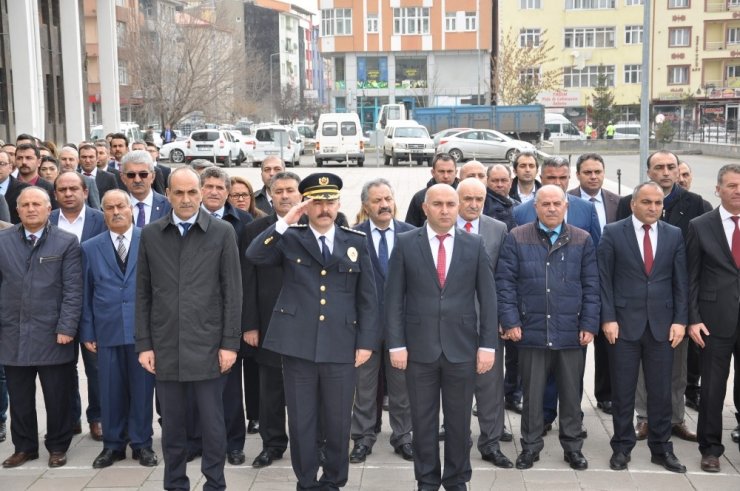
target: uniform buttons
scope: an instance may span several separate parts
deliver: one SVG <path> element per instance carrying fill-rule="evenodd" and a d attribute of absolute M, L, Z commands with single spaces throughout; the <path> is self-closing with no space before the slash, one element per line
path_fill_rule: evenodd
<path fill-rule="evenodd" d="M 321 305 L 325 305 L 326 303 L 326 299 L 321 299 L 320 303 Z"/>
<path fill-rule="evenodd" d="M 324 321 L 325 317 L 323 314 L 319 316 L 319 320 L 322 321 Z"/>
<path fill-rule="evenodd" d="M 352 268 L 349 268 L 348 272 L 352 272 Z"/>
<path fill-rule="evenodd" d="M 547 317 L 548 319 L 551 318 L 551 315 L 548 314 Z"/>
<path fill-rule="evenodd" d="M 321 285 L 320 287 L 320 291 L 324 292 L 325 290 L 326 292 L 326 288 L 325 285 Z"/>
<path fill-rule="evenodd" d="M 546 292 L 549 293 L 550 293 L 550 289 L 547 289 Z"/>
<path fill-rule="evenodd" d="M 297 263 L 301 263 L 301 259 L 299 258 L 297 258 L 296 261 Z"/>
<path fill-rule="evenodd" d="M 324 276 L 328 273 L 327 272 L 326 270 L 321 270 L 321 275 Z"/>

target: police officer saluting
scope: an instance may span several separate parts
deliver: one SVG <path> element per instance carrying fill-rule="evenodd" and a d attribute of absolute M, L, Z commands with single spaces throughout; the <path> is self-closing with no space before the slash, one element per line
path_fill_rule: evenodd
<path fill-rule="evenodd" d="M 263 347 L 283 355 L 283 368 L 292 465 L 298 481 L 297 489 L 323 488 L 336 489 L 347 483 L 349 465 L 348 448 L 355 379 L 355 368 L 367 361 L 378 338 L 377 300 L 372 266 L 364 233 L 335 225 L 334 221 L 340 207 L 341 178 L 331 173 L 316 173 L 308 176 L 298 185 L 304 200 L 257 237 L 247 249 L 246 256 L 254 265 L 283 265 L 284 283 L 275 306 Z M 326 460 L 321 478 L 317 480 L 318 467 L 317 422 L 320 418 L 326 440 Z M 309 224 L 300 225 L 298 220 L 305 214 Z"/>

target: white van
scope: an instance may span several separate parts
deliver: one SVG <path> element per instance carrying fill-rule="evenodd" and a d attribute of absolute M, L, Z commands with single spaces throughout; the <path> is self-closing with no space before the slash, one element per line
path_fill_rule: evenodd
<path fill-rule="evenodd" d="M 143 135 L 138 124 L 134 122 L 121 122 L 118 132 L 122 133 L 127 137 L 130 146 L 134 142 L 143 140 Z M 96 125 L 91 127 L 90 136 L 90 141 L 94 142 L 105 138 L 104 130 L 102 125 Z"/>
<path fill-rule="evenodd" d="M 320 116 L 316 130 L 315 158 L 316 166 L 321 167 L 325 162 L 332 161 L 340 162 L 355 161 L 359 167 L 363 167 L 365 158 L 364 149 L 364 140 L 359 117 L 356 113 L 351 112 L 347 113 L 325 113 Z"/>
<path fill-rule="evenodd" d="M 549 140 L 586 140 L 586 135 L 582 132 L 569 120 L 561 114 L 553 113 L 545 113 L 545 128 L 550 131 Z"/>
<path fill-rule="evenodd" d="M 376 129 L 381 130 L 385 130 L 388 124 L 391 124 L 396 121 L 405 120 L 408 118 L 405 104 L 386 104 L 381 106 L 381 109 L 378 115 L 378 120 L 376 124 Z"/>

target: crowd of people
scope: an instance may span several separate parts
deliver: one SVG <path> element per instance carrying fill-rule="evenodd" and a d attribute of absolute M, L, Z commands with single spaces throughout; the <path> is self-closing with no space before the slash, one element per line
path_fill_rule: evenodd
<path fill-rule="evenodd" d="M 0 441 L 5 440 L 8 411 L 14 453 L 2 463 L 8 469 L 40 457 L 34 392 L 39 379 L 47 411 L 48 466 L 63 467 L 73 435 L 82 432 L 82 409 L 76 366 L 81 355 L 88 382 L 86 417 L 91 437 L 104 447 L 91 466 L 102 469 L 126 458 L 127 447 L 142 466 L 156 466 L 160 460 L 152 446 L 153 424 L 161 424 L 165 489 L 190 489 L 185 465 L 200 456 L 205 489 L 225 489 L 224 465 L 243 465 L 246 433 L 260 433 L 262 450 L 251 463 L 256 468 L 269 466 L 289 449 L 298 489 L 337 489 L 347 484 L 349 464 L 367 461 L 377 440 L 384 408 L 389 414 L 391 447 L 400 458 L 413 462 L 419 489 L 465 490 L 471 477 L 471 416 L 479 418 L 477 448 L 483 459 L 500 468 L 533 468 L 556 418 L 564 459 L 575 471 L 588 469 L 581 405 L 587 345 L 594 343 L 596 407 L 613 417 L 611 470 L 627 470 L 636 441 L 647 439 L 652 462 L 674 472 L 687 472 L 673 451 L 671 436 L 698 442 L 702 471 L 719 472 L 722 453 L 722 412 L 732 358 L 740 358 L 740 164 L 727 164 L 718 171 L 716 191 L 721 203 L 716 209 L 691 190 L 691 168 L 670 151 L 656 151 L 646 161 L 649 179 L 624 198 L 603 189 L 605 160 L 596 153 L 580 155 L 575 166 L 579 185 L 569 190 L 570 162 L 521 152 L 511 165 L 458 164 L 446 153 L 435 157 L 430 181 L 411 200 L 404 222 L 399 219 L 392 184 L 382 177 L 366 181 L 361 190 L 362 209 L 352 227 L 340 210 L 342 179 L 324 171 L 300 179 L 275 156 L 262 161 L 260 190 L 204 160 L 173 169 L 159 164 L 154 142 L 129 142 L 122 133 L 104 139 L 60 148 L 26 134 L 0 147 L 0 316 Z M 513 462 L 499 444 L 514 438 L 504 423 L 506 409 L 521 414 L 521 451 Z M 700 412 L 696 434 L 685 424 L 685 406 Z M 730 438 L 740 441 L 740 383 L 734 379 L 738 424 Z M 444 440 L 444 463 L 440 456 L 439 440 Z"/>

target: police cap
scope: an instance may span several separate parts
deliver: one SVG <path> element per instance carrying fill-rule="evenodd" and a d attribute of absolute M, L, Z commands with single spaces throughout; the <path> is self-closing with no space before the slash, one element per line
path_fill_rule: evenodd
<path fill-rule="evenodd" d="M 331 173 L 314 173 L 304 178 L 299 185 L 299 191 L 304 197 L 316 200 L 331 200 L 338 199 L 340 195 L 339 191 L 342 187 L 343 183 L 340 177 Z"/>

